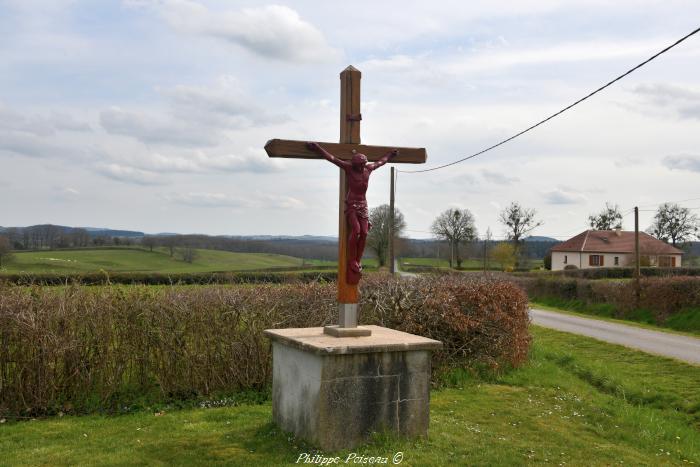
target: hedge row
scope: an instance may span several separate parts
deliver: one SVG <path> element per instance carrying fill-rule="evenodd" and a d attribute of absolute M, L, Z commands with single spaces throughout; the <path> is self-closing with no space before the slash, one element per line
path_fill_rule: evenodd
<path fill-rule="evenodd" d="M 525 275 L 580 278 L 582 279 L 631 278 L 635 277 L 634 268 L 593 268 L 589 269 L 581 269 L 554 271 L 548 271 L 538 272 Z M 659 277 L 682 276 L 700 276 L 700 268 L 678 267 L 680 268 L 668 268 L 648 267 L 646 268 L 640 268 L 640 274 L 644 277 Z"/>
<path fill-rule="evenodd" d="M 25 286 L 30 285 L 60 285 L 71 284 L 94 285 L 124 284 L 131 285 L 171 285 L 242 284 L 301 282 L 336 281 L 337 273 L 334 267 L 332 271 L 323 269 L 292 271 L 276 271 L 220 272 L 184 273 L 169 274 L 148 272 L 95 272 L 75 274 L 31 273 L 4 274 L 0 275 L 0 282 Z"/>
<path fill-rule="evenodd" d="M 613 305 L 617 316 L 623 318 L 632 311 L 642 309 L 650 311 L 657 323 L 661 324 L 673 314 L 692 308 L 700 307 L 700 277 L 662 277 L 641 278 L 638 297 L 636 281 L 601 281 L 571 278 L 542 277 L 536 278 L 521 278 L 513 279 L 525 289 L 532 300 L 552 298 L 569 301 L 574 300 L 589 304 L 605 303 Z"/>
<path fill-rule="evenodd" d="M 269 387 L 271 375 L 270 345 L 261 332 L 268 328 L 321 326 L 336 320 L 335 285 L 311 281 L 307 283 L 251 286 L 171 287 L 122 286 L 88 287 L 74 284 L 63 287 L 0 285 L 0 418 L 69 412 L 122 411 L 139 401 L 166 402 Z M 361 305 L 361 322 L 377 324 L 437 339 L 444 343 L 444 348 L 434 354 L 434 371 L 439 373 L 451 367 L 470 365 L 500 368 L 524 363 L 529 346 L 527 298 L 523 290 L 510 282 L 467 279 L 455 276 L 400 281 L 377 273 L 364 280 Z"/>

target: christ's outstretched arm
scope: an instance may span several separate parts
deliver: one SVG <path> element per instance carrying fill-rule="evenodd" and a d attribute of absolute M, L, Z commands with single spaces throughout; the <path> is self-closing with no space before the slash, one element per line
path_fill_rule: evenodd
<path fill-rule="evenodd" d="M 367 165 L 368 170 L 374 170 L 384 165 L 389 161 L 398 155 L 399 153 L 398 149 L 393 149 L 385 154 L 384 156 L 375 162 Z"/>
<path fill-rule="evenodd" d="M 314 142 L 307 142 L 307 148 L 319 154 L 332 163 L 343 169 L 350 168 L 351 164 L 336 157 L 321 147 L 318 143 Z"/>

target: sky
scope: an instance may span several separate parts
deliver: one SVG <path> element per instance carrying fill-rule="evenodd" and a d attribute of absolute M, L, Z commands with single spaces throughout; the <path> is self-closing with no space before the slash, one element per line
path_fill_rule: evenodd
<path fill-rule="evenodd" d="M 362 143 L 427 148 L 427 168 L 465 157 L 521 130 L 579 98 L 700 26 L 700 3 L 693 1 L 520 0 L 516 2 L 410 1 L 377 2 L 148 0 L 99 1 L 57 0 L 0 0 L 0 226 L 21 226 L 46 223 L 164 232 L 240 235 L 337 235 L 338 169 L 325 161 L 269 159 L 262 148 L 272 138 L 338 142 L 339 133 L 339 72 L 351 64 L 362 71 Z M 472 211 L 480 236 L 489 229 L 496 238 L 505 235 L 497 214 L 513 200 L 535 210 L 543 225 L 531 233 L 565 239 L 586 229 L 587 216 L 611 202 L 626 212 L 641 205 L 640 228 L 647 228 L 658 203 L 698 198 L 680 204 L 696 209 L 700 202 L 700 33 L 612 87 L 534 131 L 470 161 L 434 172 L 398 175 L 396 198 L 411 237 L 428 238 L 431 223 L 442 210 L 455 207 Z M 389 202 L 389 169 L 385 167 L 373 173 L 367 197 L 371 208 Z M 627 214 L 623 227 L 633 229 L 633 217 Z M 397 164 L 398 170 L 414 170 L 419 166 Z"/>

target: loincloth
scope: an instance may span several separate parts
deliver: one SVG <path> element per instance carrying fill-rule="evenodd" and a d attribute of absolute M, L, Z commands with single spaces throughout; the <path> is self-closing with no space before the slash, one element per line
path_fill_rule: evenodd
<path fill-rule="evenodd" d="M 368 205 L 366 201 L 362 202 L 356 201 L 346 201 L 345 210 L 346 216 L 356 215 L 358 219 L 369 219 Z"/>

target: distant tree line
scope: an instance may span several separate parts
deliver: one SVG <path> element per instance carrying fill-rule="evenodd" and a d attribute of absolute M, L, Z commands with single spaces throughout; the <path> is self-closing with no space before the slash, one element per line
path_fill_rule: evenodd
<path fill-rule="evenodd" d="M 93 245 L 93 240 L 86 229 L 78 228 L 73 228 L 46 224 L 20 228 L 7 228 L 2 233 L 9 241 L 13 249 L 18 250 L 27 250 L 64 248 L 77 247 L 85 247 Z"/>

